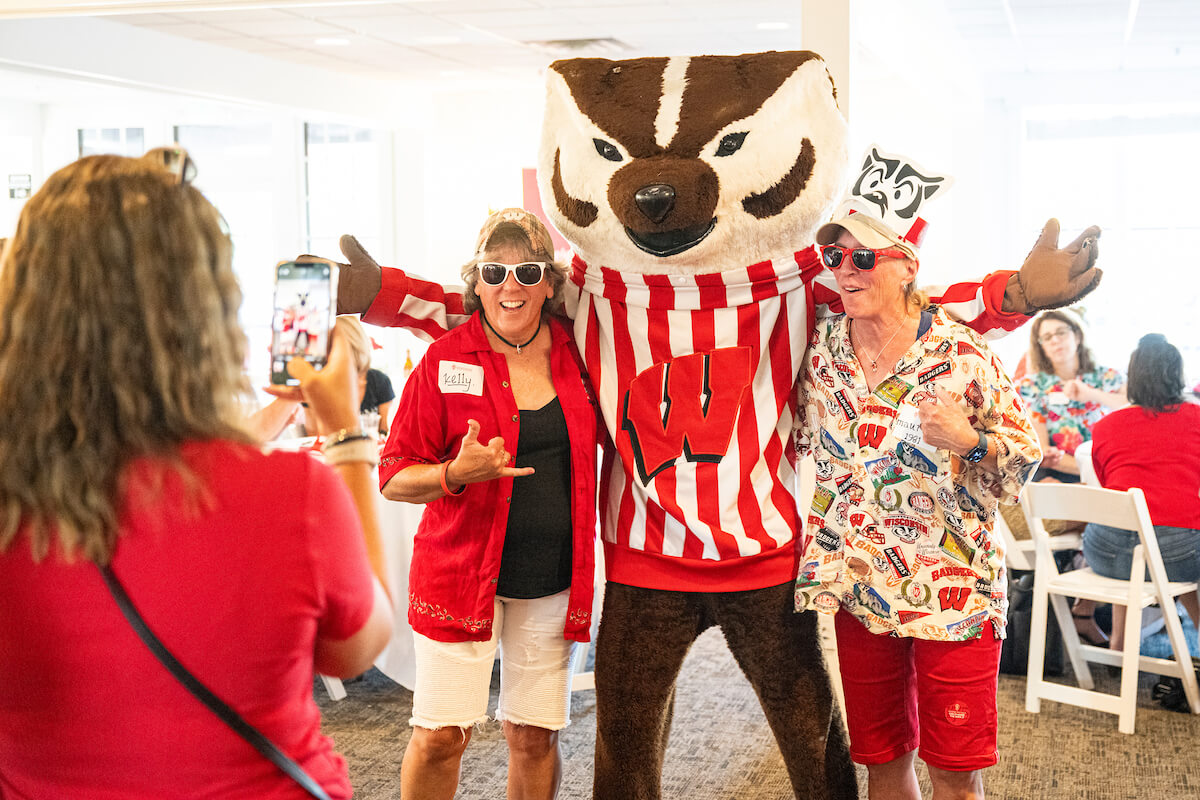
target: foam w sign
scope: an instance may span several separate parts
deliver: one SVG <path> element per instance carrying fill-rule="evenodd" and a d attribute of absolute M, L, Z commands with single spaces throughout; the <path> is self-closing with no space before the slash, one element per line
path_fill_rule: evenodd
<path fill-rule="evenodd" d="M 671 467 L 681 456 L 692 462 L 720 462 L 728 450 L 740 406 L 750 387 L 752 375 L 752 355 L 749 347 L 735 347 L 688 355 L 654 365 L 640 373 L 632 380 L 624 398 L 622 427 L 629 435 L 632 453 L 642 484 L 646 485 L 659 473 Z M 711 376 L 721 376 L 714 384 Z"/>

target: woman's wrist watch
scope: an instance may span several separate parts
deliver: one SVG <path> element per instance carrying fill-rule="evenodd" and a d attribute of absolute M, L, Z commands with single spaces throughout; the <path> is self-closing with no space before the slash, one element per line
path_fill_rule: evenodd
<path fill-rule="evenodd" d="M 985 432 L 981 430 L 978 433 L 978 444 L 962 456 L 964 460 L 970 463 L 978 463 L 986 456 L 988 449 L 988 440 Z"/>

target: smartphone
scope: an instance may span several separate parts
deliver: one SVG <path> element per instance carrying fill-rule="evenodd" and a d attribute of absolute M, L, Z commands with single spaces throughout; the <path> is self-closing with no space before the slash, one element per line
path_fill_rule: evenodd
<path fill-rule="evenodd" d="M 271 347 L 271 383 L 295 385 L 299 382 L 287 373 L 287 364 L 292 358 L 301 357 L 319 369 L 327 362 L 331 334 L 336 315 L 336 294 L 338 278 L 338 265 L 329 260 L 315 260 L 307 263 L 291 261 L 280 262 L 276 268 Z"/>

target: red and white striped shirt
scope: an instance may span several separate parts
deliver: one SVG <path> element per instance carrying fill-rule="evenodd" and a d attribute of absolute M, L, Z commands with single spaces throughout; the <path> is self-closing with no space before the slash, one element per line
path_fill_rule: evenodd
<path fill-rule="evenodd" d="M 792 426 L 795 413 L 794 388 L 814 315 L 841 311 L 833 276 L 822 267 L 815 247 L 784 258 L 704 275 L 648 275 L 622 272 L 573 259 L 565 306 L 619 458 L 607 451 L 601 475 L 600 512 L 608 580 L 640 587 L 684 591 L 740 591 L 782 584 L 796 578 L 797 540 L 804 521 L 796 506 Z M 429 339 L 466 320 L 460 294 L 385 268 L 381 291 L 363 319 L 373 324 L 404 326 Z M 1015 327 L 1027 318 L 999 312 L 1009 272 L 929 292 L 951 315 L 981 330 Z"/>

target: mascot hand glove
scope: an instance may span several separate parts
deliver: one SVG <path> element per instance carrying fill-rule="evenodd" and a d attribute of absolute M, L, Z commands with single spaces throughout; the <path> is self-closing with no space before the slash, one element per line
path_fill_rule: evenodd
<path fill-rule="evenodd" d="M 1059 222 L 1053 218 L 1048 221 L 1039 238 L 1018 272 L 1009 279 L 1004 295 L 1003 310 L 1031 315 L 1040 310 L 1068 306 L 1080 300 L 1098 285 L 1102 274 L 1095 264 L 1098 254 L 1097 240 L 1101 230 L 1094 225 L 1088 228 L 1066 247 L 1058 249 Z"/>
<path fill-rule="evenodd" d="M 349 263 L 339 263 L 337 295 L 337 314 L 361 314 L 366 312 L 380 291 L 382 283 L 382 273 L 380 265 L 366 251 L 353 235 L 342 235 L 339 241 L 340 249 Z M 296 261 L 302 263 L 318 258 L 307 254 L 297 257 Z"/>

